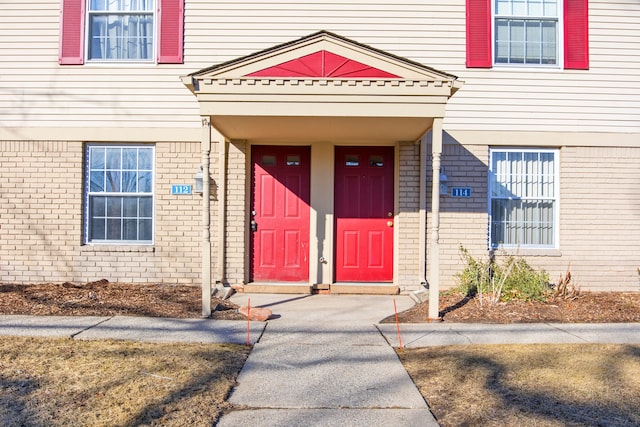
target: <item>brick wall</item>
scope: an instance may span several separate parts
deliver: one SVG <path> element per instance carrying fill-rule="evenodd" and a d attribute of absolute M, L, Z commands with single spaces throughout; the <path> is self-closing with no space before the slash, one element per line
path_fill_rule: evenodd
<path fill-rule="evenodd" d="M 191 184 L 200 161 L 199 143 L 165 143 L 156 145 L 155 216 L 155 245 L 83 245 L 83 169 L 84 147 L 80 142 L 22 142 L 2 141 L 0 163 L 0 281 L 22 283 L 76 281 L 82 282 L 105 278 L 110 281 L 155 282 L 189 284 L 199 284 L 201 273 L 201 195 L 171 196 L 171 184 Z"/>

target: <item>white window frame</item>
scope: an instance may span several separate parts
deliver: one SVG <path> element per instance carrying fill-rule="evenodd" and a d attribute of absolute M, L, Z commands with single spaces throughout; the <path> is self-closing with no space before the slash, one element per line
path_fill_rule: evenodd
<path fill-rule="evenodd" d="M 495 67 L 506 67 L 510 68 L 527 67 L 562 68 L 562 59 L 564 56 L 564 42 L 563 19 L 563 0 L 556 0 L 556 9 L 557 13 L 553 17 L 541 15 L 515 14 L 497 14 L 497 4 L 498 0 L 491 0 L 491 11 L 492 17 L 491 21 L 492 31 L 492 62 Z M 497 39 L 498 38 L 496 21 L 499 19 L 516 20 L 525 20 L 542 21 L 547 20 L 556 22 L 556 55 L 554 64 L 536 63 L 526 63 L 526 53 L 523 51 L 523 62 L 497 62 L 498 54 Z M 531 0 L 522 0 L 526 8 Z M 512 57 L 508 55 L 509 60 Z"/>
<path fill-rule="evenodd" d="M 122 245 L 154 245 L 156 212 L 155 207 L 156 200 L 155 189 L 155 146 L 144 144 L 86 144 L 85 151 L 84 196 L 84 243 L 92 245 L 101 244 L 111 245 L 115 244 Z M 115 199 L 136 198 L 151 198 L 150 215 L 140 215 L 140 204 L 137 205 L 137 211 L 135 216 L 125 213 L 124 202 L 121 206 L 121 211 L 119 215 L 111 215 L 105 206 L 105 215 L 95 215 L 99 218 L 104 218 L 105 224 L 105 239 L 92 238 L 92 222 L 93 218 L 91 197 L 102 197 Z M 98 149 L 146 149 L 151 150 L 151 169 L 141 167 L 139 163 L 140 157 L 136 154 L 136 165 L 135 169 L 124 167 L 121 163 L 120 167 L 111 168 L 105 163 L 104 169 L 92 167 L 92 157 Z M 106 235 L 108 227 L 106 223 L 110 220 L 119 220 L 123 223 L 126 219 L 140 221 L 150 221 L 150 235 L 148 239 L 127 239 L 123 236 L 125 225 L 121 224 L 120 238 L 107 238 Z M 122 191 L 122 183 L 125 173 L 122 172 L 135 173 L 136 191 Z M 120 191 L 110 191 L 106 184 L 109 171 L 118 172 L 120 183 Z M 97 173 L 101 171 L 105 172 L 104 185 L 102 189 L 97 189 L 92 186 L 92 172 Z M 146 189 L 139 191 L 140 181 L 140 172 L 145 173 L 150 172 L 150 176 L 145 184 Z M 140 227 L 139 221 L 136 226 L 136 232 L 139 237 Z"/>
<path fill-rule="evenodd" d="M 559 249 L 559 222 L 560 200 L 559 187 L 560 171 L 560 153 L 558 149 L 534 148 L 490 148 L 489 157 L 488 209 L 489 213 L 488 236 L 489 248 L 494 249 L 509 249 L 514 248 L 521 249 Z M 520 227 L 525 221 L 516 223 L 521 229 L 515 233 L 519 236 L 516 241 L 506 242 L 494 242 L 494 219 L 493 204 L 494 200 L 542 202 L 549 201 L 553 203 L 552 226 L 551 237 L 553 241 L 549 244 L 525 242 L 521 236 L 525 234 L 524 227 Z M 553 183 L 544 182 L 544 178 L 535 181 L 536 189 L 531 191 L 539 194 L 529 196 L 511 193 L 512 189 L 524 188 L 525 183 L 523 177 L 530 177 L 530 173 L 511 173 L 494 170 L 494 157 L 497 153 L 514 154 L 553 154 Z M 505 179 L 500 176 L 506 174 L 510 176 L 509 183 L 511 189 L 503 190 L 507 187 L 497 184 Z M 546 176 L 538 168 L 534 174 L 540 178 Z M 540 188 L 544 186 L 552 191 L 552 195 L 542 195 L 546 190 Z M 543 222 L 539 215 L 538 222 Z M 507 235 L 507 230 L 502 232 Z M 502 192 L 498 187 L 502 187 Z"/>
<path fill-rule="evenodd" d="M 110 10 L 106 10 L 92 9 L 92 4 L 95 0 L 86 0 L 85 47 L 85 57 L 87 63 L 136 63 L 155 64 L 157 56 L 156 54 L 158 47 L 157 45 L 158 41 L 157 0 L 140 0 L 150 3 L 149 10 L 130 10 L 123 7 Z M 118 58 L 100 58 L 92 57 L 92 45 L 93 37 L 92 18 L 101 15 L 106 17 L 138 15 L 143 15 L 152 17 L 151 48 L 147 58 L 132 58 L 128 57 Z M 138 0 L 97 0 L 111 3 L 126 3 L 135 2 Z"/>

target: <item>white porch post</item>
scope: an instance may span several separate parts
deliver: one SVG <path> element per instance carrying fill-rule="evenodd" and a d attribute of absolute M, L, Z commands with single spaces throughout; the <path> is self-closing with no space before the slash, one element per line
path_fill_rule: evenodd
<path fill-rule="evenodd" d="M 439 288 L 440 270 L 439 266 L 440 262 L 439 232 L 440 218 L 440 177 L 442 146 L 442 126 L 443 118 L 434 118 L 432 133 L 432 204 L 431 208 L 432 218 L 431 217 L 432 227 L 430 251 L 429 258 L 430 258 L 429 279 L 429 320 L 439 320 Z"/>
<path fill-rule="evenodd" d="M 209 117 L 202 116 L 202 137 L 201 141 L 202 149 L 203 191 L 202 196 L 203 201 L 202 208 L 202 231 L 203 229 L 202 240 L 202 317 L 209 317 L 211 314 L 211 295 L 212 291 L 211 276 L 211 244 L 210 221 L 210 162 L 211 140 L 211 126 Z"/>
<path fill-rule="evenodd" d="M 419 189 L 420 193 L 419 198 L 419 258 L 418 274 L 419 284 L 421 286 L 426 284 L 426 265 L 427 261 L 426 244 L 426 237 L 427 225 L 426 221 L 427 197 L 427 134 L 420 139 L 420 171 L 419 176 L 420 182 Z"/>

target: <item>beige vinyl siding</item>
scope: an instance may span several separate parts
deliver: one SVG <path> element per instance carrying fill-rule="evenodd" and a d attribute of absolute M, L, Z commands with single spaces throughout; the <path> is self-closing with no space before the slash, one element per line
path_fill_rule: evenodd
<path fill-rule="evenodd" d="M 176 65 L 90 64 L 79 66 L 58 66 L 59 0 L 26 1 L 5 0 L 0 5 L 0 106 L 3 127 L 126 127 L 199 128 L 199 112 L 195 99 L 178 78 L 193 71 L 301 37 L 324 29 L 459 76 L 466 84 L 451 100 L 445 121 L 445 130 L 563 131 L 640 132 L 640 25 L 640 2 L 629 0 L 590 2 L 590 71 L 577 71 L 556 69 L 496 67 L 490 70 L 465 68 L 465 0 L 418 1 L 408 0 L 398 3 L 378 0 L 360 1 L 236 1 L 187 0 L 185 17 L 185 63 Z"/>

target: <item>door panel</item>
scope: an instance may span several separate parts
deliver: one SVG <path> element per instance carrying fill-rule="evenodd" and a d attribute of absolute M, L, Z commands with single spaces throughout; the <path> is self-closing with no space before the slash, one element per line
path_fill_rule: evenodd
<path fill-rule="evenodd" d="M 336 147 L 335 184 L 336 265 L 336 281 L 388 282 L 393 280 L 393 212 L 394 200 L 393 147 Z"/>
<path fill-rule="evenodd" d="M 307 281 L 309 276 L 309 215 L 310 185 L 310 147 L 262 146 L 252 146 L 252 200 L 251 205 L 252 219 L 255 223 L 251 238 L 251 281 Z"/>

